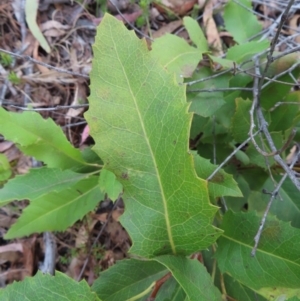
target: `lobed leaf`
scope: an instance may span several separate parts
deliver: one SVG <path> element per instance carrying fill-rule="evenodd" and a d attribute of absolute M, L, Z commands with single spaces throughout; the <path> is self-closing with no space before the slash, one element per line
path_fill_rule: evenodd
<path fill-rule="evenodd" d="M 94 209 L 95 207 L 104 197 L 99 188 L 97 175 L 92 177 L 82 180 L 69 188 L 58 192 L 52 192 L 38 198 L 31 202 L 29 206 L 25 208 L 22 215 L 17 221 L 9 230 L 5 236 L 6 239 L 25 236 L 34 233 L 40 233 L 46 231 L 62 231 L 73 224 L 78 220 L 83 218 L 85 214 Z"/>
<path fill-rule="evenodd" d="M 178 85 L 171 74 L 165 71 L 148 50 L 145 42 L 138 39 L 133 32 L 129 32 L 121 22 L 106 14 L 98 29 L 94 50 L 95 57 L 91 74 L 91 86 L 90 107 L 85 115 L 95 142 L 94 150 L 104 160 L 105 168 L 115 174 L 124 187 L 125 214 L 121 218 L 122 223 L 130 235 L 133 241 L 131 252 L 147 258 L 162 254 L 188 254 L 206 247 L 213 243 L 220 234 L 219 230 L 212 226 L 212 220 L 217 208 L 210 205 L 206 181 L 199 179 L 195 174 L 192 155 L 188 153 L 188 136 L 192 115 L 188 113 L 188 105 L 185 98 L 185 90 L 183 85 Z"/>
<path fill-rule="evenodd" d="M 69 277 L 63 273 L 56 271 L 54 276 L 47 274 L 42 274 L 39 270 L 34 277 L 28 277 L 21 281 L 9 285 L 4 289 L 0 290 L 0 297 L 2 301 L 25 301 L 23 300 L 38 301 L 44 300 L 51 301 L 56 301 L 60 300 L 69 301 L 101 301 L 93 291 L 92 293 L 89 286 L 85 280 L 78 282 Z"/>
<path fill-rule="evenodd" d="M 23 152 L 27 155 L 32 156 L 39 160 L 44 162 L 48 167 L 66 169 L 85 164 L 79 150 L 74 148 L 65 137 L 61 129 L 56 125 L 52 119 L 43 119 L 41 115 L 35 112 L 23 112 L 22 114 L 6 111 L 2 108 L 0 108 L 1 127 L 0 132 L 4 135 L 6 139 L 15 142 L 21 150 Z"/>

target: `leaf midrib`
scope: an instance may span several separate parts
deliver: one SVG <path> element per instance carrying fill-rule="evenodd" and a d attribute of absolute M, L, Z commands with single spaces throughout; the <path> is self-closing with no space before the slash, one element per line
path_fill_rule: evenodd
<path fill-rule="evenodd" d="M 131 88 L 130 81 L 129 83 L 128 77 L 122 63 L 118 54 L 118 51 L 115 51 L 118 61 L 119 62 L 126 80 L 126 82 L 133 100 L 139 119 L 145 140 L 149 150 L 154 166 L 155 171 L 159 185 L 159 186 L 161 193 L 163 204 L 165 215 L 164 213 L 166 224 L 166 228 L 171 248 L 174 254 L 176 254 L 176 250 L 175 245 L 173 239 L 168 212 L 167 202 L 166 199 L 164 191 L 157 167 L 157 163 L 148 138 L 144 123 L 142 119 L 140 111 L 138 107 L 136 98 Z M 112 41 L 114 45 L 114 49 L 116 50 L 117 48 L 114 40 L 112 40 Z"/>
<path fill-rule="evenodd" d="M 257 252 L 258 252 L 262 253 L 266 255 L 271 256 L 277 259 L 279 259 L 292 264 L 300 267 L 300 264 L 296 264 L 295 261 L 292 261 L 286 258 L 278 256 L 273 253 L 267 252 L 259 248 L 258 247 Z M 247 244 L 223 234 L 222 233 L 222 237 L 223 237 L 239 245 L 241 245 L 251 250 L 253 249 L 253 246 Z M 250 257 L 250 252 L 249 255 Z"/>

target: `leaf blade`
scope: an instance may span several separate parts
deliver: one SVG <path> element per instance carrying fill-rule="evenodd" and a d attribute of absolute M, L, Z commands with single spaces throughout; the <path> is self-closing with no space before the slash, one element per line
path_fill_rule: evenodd
<path fill-rule="evenodd" d="M 98 186 L 98 176 L 94 176 L 87 179 L 85 179 L 66 189 L 59 192 L 55 192 L 49 193 L 31 202 L 29 206 L 25 208 L 22 215 L 17 221 L 9 230 L 5 236 L 8 239 L 25 236 L 36 232 L 40 233 L 46 231 L 62 231 L 74 224 L 77 220 L 82 219 L 84 215 L 95 208 L 95 207 L 104 196 L 101 192 Z"/>
<path fill-rule="evenodd" d="M 121 219 L 123 225 L 129 233 L 133 241 L 131 252 L 147 257 L 170 253 L 178 253 L 189 254 L 210 245 L 217 237 L 219 231 L 211 225 L 216 208 L 209 204 L 208 194 L 206 181 L 197 178 L 193 166 L 193 157 L 187 152 L 188 144 L 188 134 L 192 115 L 187 112 L 188 108 L 185 98 L 184 87 L 175 83 L 174 77 L 164 70 L 149 53 L 145 43 L 137 39 L 133 34 L 128 32 L 120 22 L 106 15 L 100 25 L 94 49 L 98 62 L 93 61 L 90 103 L 90 109 L 85 115 L 95 142 L 94 150 L 105 161 L 105 168 L 113 172 L 124 187 L 125 213 Z M 189 229 L 189 233 L 182 233 L 183 225 Z M 186 195 L 189 195 L 189 210 L 186 205 Z M 185 235 L 185 243 L 183 248 L 181 235 Z M 123 44 L 129 45 L 125 50 Z M 119 120 L 114 116 L 122 116 Z M 97 109 L 101 103 L 101 110 Z"/>

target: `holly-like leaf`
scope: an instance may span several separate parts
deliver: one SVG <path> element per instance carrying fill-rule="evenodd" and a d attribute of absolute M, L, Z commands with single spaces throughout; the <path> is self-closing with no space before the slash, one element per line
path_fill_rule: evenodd
<path fill-rule="evenodd" d="M 247 40 L 251 38 L 257 34 L 262 31 L 262 26 L 257 19 L 257 18 L 252 12 L 252 2 L 249 0 L 242 0 L 236 1 L 230 0 L 225 7 L 224 12 L 224 20 L 226 29 L 231 33 L 235 41 L 241 44 L 247 42 Z"/>
<path fill-rule="evenodd" d="M 15 142 L 20 149 L 27 155 L 32 156 L 39 160 L 44 162 L 48 167 L 66 169 L 85 164 L 82 158 L 80 151 L 72 146 L 66 138 L 61 129 L 56 125 L 52 119 L 43 119 L 41 115 L 35 112 L 23 112 L 22 114 L 6 111 L 2 108 L 0 108 L 0 116 L 1 124 L 0 133 L 5 136 L 6 139 Z"/>
<path fill-rule="evenodd" d="M 253 212 L 247 213 L 233 213 L 229 210 L 225 215 L 223 220 L 222 227 L 225 232 L 222 237 L 218 240 L 218 246 L 216 254 L 218 265 L 222 273 L 227 273 L 244 285 L 259 292 L 267 299 L 276 297 L 281 295 L 284 290 L 288 293 L 287 296 L 291 297 L 300 293 L 299 287 L 300 279 L 300 262 L 299 258 L 300 238 L 300 230 L 292 227 L 289 223 L 283 222 L 269 215 L 265 224 L 256 253 L 254 257 L 250 256 L 254 243 L 254 238 L 260 223 L 261 218 Z"/>
<path fill-rule="evenodd" d="M 91 95 L 89 99 L 90 107 L 85 115 L 90 127 L 91 134 L 95 141 L 94 151 L 103 159 L 106 169 L 112 171 L 124 187 L 125 213 L 120 220 L 129 233 L 133 241 L 131 252 L 147 258 L 162 254 L 189 254 L 197 250 L 204 249 L 216 240 L 221 232 L 212 226 L 212 220 L 217 208 L 210 205 L 206 181 L 199 179 L 195 174 L 192 155 L 188 153 L 188 137 L 192 116 L 188 111 L 184 86 L 176 83 L 173 75 L 165 71 L 147 48 L 146 42 L 137 38 L 134 33 L 127 30 L 122 23 L 111 16 L 106 15 L 99 26 L 94 47 L 94 57 L 91 75 Z"/>
<path fill-rule="evenodd" d="M 169 272 L 166 267 L 155 261 L 144 261 L 133 259 L 125 259 L 118 262 L 112 267 L 102 273 L 100 278 L 95 281 L 92 288 L 103 301 L 113 301 L 140 300 L 140 298 L 149 296 L 154 286 L 155 282 L 164 276 Z"/>
<path fill-rule="evenodd" d="M 227 174 L 222 168 L 208 183 L 209 195 L 214 199 L 221 196 L 230 196 L 241 197 L 242 194 L 239 188 L 232 175 Z M 194 153 L 195 167 L 197 174 L 200 178 L 208 178 L 214 171 L 218 166 L 210 163 L 208 159 L 203 158 Z"/>
<path fill-rule="evenodd" d="M 5 236 L 6 239 L 25 236 L 36 232 L 40 233 L 46 231 L 62 231 L 73 224 L 78 220 L 83 218 L 85 214 L 94 209 L 95 207 L 104 197 L 99 188 L 97 175 L 86 179 L 85 179 L 66 189 L 58 192 L 52 192 L 38 198 L 31 202 L 29 206 L 25 208 L 22 215 L 17 221 L 9 230 Z"/>
<path fill-rule="evenodd" d="M 117 180 L 115 175 L 111 172 L 110 171 L 103 168 L 101 171 L 99 179 L 99 184 L 100 188 L 103 193 L 107 193 L 108 197 L 112 200 L 115 201 L 123 190 L 122 184 Z"/>
<path fill-rule="evenodd" d="M 78 282 L 58 271 L 55 272 L 55 277 L 48 274 L 44 274 L 39 271 L 34 277 L 28 277 L 20 282 L 15 282 L 7 286 L 5 289 L 1 289 L 0 294 L 1 301 L 25 301 L 23 300 L 38 301 L 44 300 L 47 301 L 56 301 L 60 300 L 69 301 L 101 301 L 94 292 L 93 293 L 85 280 Z"/>
<path fill-rule="evenodd" d="M 70 170 L 63 170 L 51 168 L 44 167 L 40 168 L 31 169 L 27 174 L 22 175 L 18 175 L 14 178 L 7 182 L 5 186 L 0 190 L 0 204 L 2 205 L 8 202 L 16 200 L 22 200 L 26 199 L 31 200 L 40 197 L 45 194 L 55 191 L 57 192 L 61 190 L 65 189 L 79 181 L 83 179 L 88 177 L 88 175 L 76 173 Z"/>

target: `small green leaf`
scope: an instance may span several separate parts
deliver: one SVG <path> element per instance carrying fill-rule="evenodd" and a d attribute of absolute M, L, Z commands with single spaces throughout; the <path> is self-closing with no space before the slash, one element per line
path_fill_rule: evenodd
<path fill-rule="evenodd" d="M 221 196 L 230 196 L 241 197 L 242 194 L 239 188 L 232 175 L 227 174 L 222 168 L 208 183 L 209 195 L 214 199 Z M 205 179 L 209 177 L 214 171 L 218 166 L 210 163 L 210 161 L 199 156 L 194 153 L 195 168 L 198 176 Z"/>
<path fill-rule="evenodd" d="M 56 271 L 54 276 L 47 274 L 42 274 L 39 270 L 34 277 L 27 277 L 22 281 L 8 285 L 5 289 L 1 289 L 0 294 L 1 301 L 22 301 L 26 300 L 31 301 L 39 301 L 43 300 L 48 301 L 101 301 L 91 289 L 84 279 L 79 283 L 63 273 Z"/>
<path fill-rule="evenodd" d="M 219 240 L 216 255 L 218 261 L 218 265 L 222 273 L 227 273 L 244 285 L 254 290 L 266 289 L 264 295 L 261 290 L 258 292 L 268 299 L 276 297 L 280 295 L 283 288 L 293 289 L 294 294 L 299 294 L 300 272 L 299 250 L 300 248 L 300 229 L 293 228 L 290 224 L 279 220 L 269 214 L 266 221 L 255 256 L 251 257 L 251 251 L 254 245 L 254 238 L 262 219 L 253 212 L 245 213 L 233 213 L 229 210 L 225 215 L 223 220 L 222 227 L 225 232 Z"/>
<path fill-rule="evenodd" d="M 37 40 L 42 48 L 48 53 L 50 53 L 50 47 L 47 41 L 43 35 L 38 25 L 37 24 L 36 20 L 38 9 L 39 1 L 37 0 L 26 0 L 25 3 L 25 11 L 26 21 L 29 28 L 32 34 Z"/>
<path fill-rule="evenodd" d="M 2 108 L 0 108 L 0 114 L 1 124 L 0 133 L 4 135 L 6 139 L 15 142 L 18 146 L 26 155 L 33 156 L 37 159 L 44 162 L 49 168 L 60 168 L 65 169 L 84 164 L 80 151 L 72 146 L 66 138 L 61 129 L 56 125 L 52 119 L 43 119 L 40 114 L 33 112 L 26 112 L 20 113 L 8 112 Z"/>
<path fill-rule="evenodd" d="M 240 63 L 244 62 L 248 60 L 251 60 L 254 55 L 264 51 L 265 50 L 270 46 L 270 42 L 268 40 L 265 40 L 261 41 L 251 41 L 245 44 L 237 45 L 234 46 L 228 49 L 226 56 L 227 59 L 235 61 L 236 63 Z"/>
<path fill-rule="evenodd" d="M 12 173 L 11 168 L 9 162 L 7 158 L 4 154 L 0 154 L 0 182 L 9 179 Z M 0 201 L 1 203 L 1 198 Z M 1 189 L 0 191 L 1 193 Z"/>
<path fill-rule="evenodd" d="M 207 41 L 203 32 L 198 22 L 190 17 L 184 17 L 183 19 L 183 23 L 185 27 L 188 32 L 189 36 L 192 41 L 197 47 L 201 54 L 209 51 L 209 49 Z"/>
<path fill-rule="evenodd" d="M 158 280 L 168 273 L 166 267 L 155 261 L 145 261 L 133 259 L 125 259 L 118 262 L 113 266 L 101 274 L 101 277 L 94 281 L 92 289 L 103 301 L 120 301 L 133 300 L 134 296 L 138 300 L 137 296 L 149 296 L 156 281 Z"/>
<path fill-rule="evenodd" d="M 83 218 L 85 214 L 94 209 L 95 207 L 104 197 L 99 188 L 98 181 L 98 177 L 93 176 L 84 180 L 83 180 L 68 188 L 59 192 L 52 192 L 32 201 L 29 206 L 25 208 L 22 215 L 17 221 L 9 230 L 5 236 L 6 239 L 8 239 L 25 236 L 34 233 L 40 233 L 46 231 L 62 231 L 73 224 L 78 220 Z"/>
<path fill-rule="evenodd" d="M 241 44 L 247 42 L 251 38 L 262 31 L 262 26 L 257 19 L 256 15 L 252 11 L 252 2 L 249 0 L 242 0 L 236 1 L 230 0 L 225 7 L 223 18 L 224 16 L 225 25 L 226 29 L 231 33 L 235 41 Z"/>
<path fill-rule="evenodd" d="M 222 297 L 220 292 L 214 285 L 211 277 L 208 273 L 206 269 L 198 260 L 194 260 L 184 257 L 165 255 L 153 259 L 165 266 L 171 272 L 173 276 L 183 289 L 187 296 L 189 301 L 199 300 L 204 301 L 222 301 Z"/>
<path fill-rule="evenodd" d="M 176 73 L 178 80 L 180 76 L 181 77 L 190 77 L 193 73 L 202 57 L 202 55 L 200 51 L 194 47 L 191 46 L 183 39 L 174 35 L 167 34 L 155 40 L 152 45 L 152 57 L 156 59 L 165 69 L 172 73 Z"/>
<path fill-rule="evenodd" d="M 252 104 L 252 103 L 249 99 L 245 100 L 241 98 L 237 98 L 236 101 L 236 110 L 232 119 L 231 126 L 231 131 L 235 141 L 241 143 L 247 139 L 248 139 L 249 135 L 248 135 L 250 128 L 250 114 L 249 114 Z"/>
<path fill-rule="evenodd" d="M 100 188 L 103 193 L 107 193 L 108 197 L 112 200 L 115 201 L 123 190 L 123 186 L 122 185 L 116 178 L 115 174 L 103 168 L 101 171 L 99 179 L 99 184 Z"/>
<path fill-rule="evenodd" d="M 76 173 L 70 170 L 50 169 L 52 168 L 43 167 L 41 168 L 30 169 L 29 173 L 22 175 L 18 175 L 7 183 L 5 185 L 0 191 L 0 204 L 1 204 L 16 200 L 22 200 L 26 199 L 31 200 L 40 197 L 45 194 L 55 191 L 57 192 L 61 190 L 65 189 L 79 181 L 83 179 L 88 177 L 88 175 Z"/>

